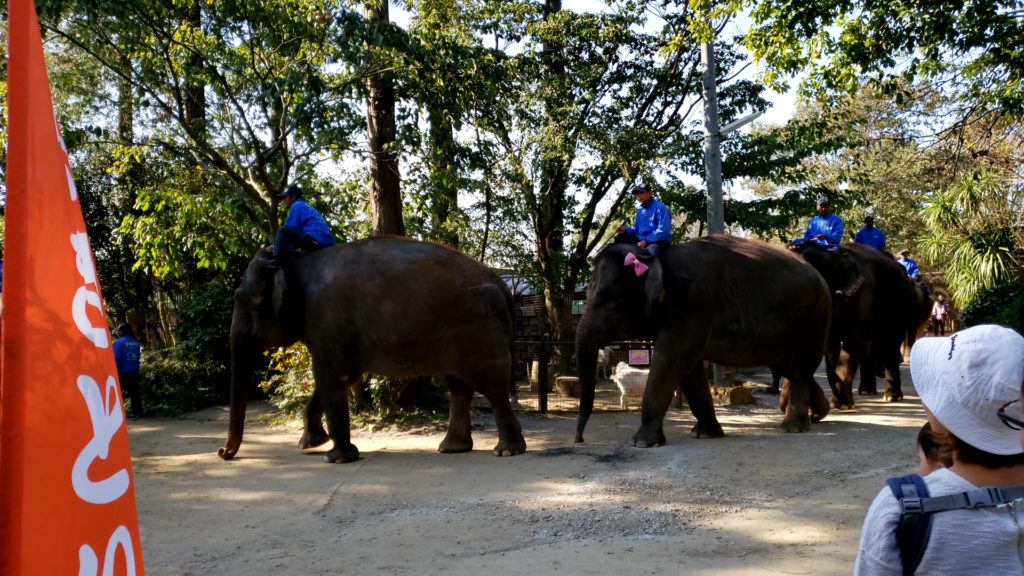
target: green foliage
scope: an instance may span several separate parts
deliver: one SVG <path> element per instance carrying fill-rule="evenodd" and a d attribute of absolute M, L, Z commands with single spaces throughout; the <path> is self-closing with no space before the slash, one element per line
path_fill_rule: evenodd
<path fill-rule="evenodd" d="M 369 404 L 363 409 L 359 408 L 355 390 L 350 391 L 350 414 L 354 424 L 379 427 L 392 426 L 404 426 L 438 421 L 446 416 L 446 399 L 442 388 L 443 381 L 406 378 L 396 379 L 365 374 L 367 386 L 370 392 Z M 314 390 L 312 359 L 306 347 L 300 343 L 268 353 L 270 364 L 267 377 L 260 384 L 260 388 L 267 393 L 271 404 L 285 415 L 296 416 L 301 414 Z M 409 398 L 409 392 L 415 390 L 418 394 L 416 399 Z"/>
<path fill-rule="evenodd" d="M 164 416 L 174 416 L 214 405 L 226 403 L 228 399 L 225 393 L 230 376 L 228 368 L 220 363 L 194 357 L 177 348 L 150 350 L 144 346 L 141 360 L 140 385 L 145 410 L 149 415 Z"/>
<path fill-rule="evenodd" d="M 415 425 L 440 424 L 447 416 L 447 401 L 443 380 L 426 378 L 387 378 L 374 375 L 366 375 L 372 401 L 369 410 L 352 410 L 353 422 L 359 425 L 369 426 L 377 429 L 387 427 L 406 427 Z"/>
<path fill-rule="evenodd" d="M 260 388 L 268 394 L 269 400 L 274 407 L 288 415 L 300 415 L 314 390 L 314 382 L 312 368 L 312 358 L 304 345 L 299 343 L 292 346 L 275 350 L 268 353 L 270 364 L 267 378 L 260 382 Z"/>
<path fill-rule="evenodd" d="M 1017 281 L 1024 272 L 1024 246 L 1014 233 L 1019 227 L 1019 219 L 1024 209 L 1024 200 L 1017 189 L 1008 187 L 999 175 L 988 170 L 982 170 L 963 177 L 946 190 L 936 193 L 921 213 L 926 225 L 921 238 L 921 251 L 928 261 L 942 264 L 951 296 L 957 304 L 973 301 L 982 290 Z"/>
<path fill-rule="evenodd" d="M 928 79 L 944 85 L 942 89 L 956 92 L 962 100 L 983 108 L 994 108 L 1019 118 L 1024 112 L 1024 59 L 1021 52 L 1024 45 L 1024 21 L 1020 17 L 1020 3 L 1016 0 L 992 0 L 981 2 L 964 2 L 960 0 L 884 0 L 865 3 L 828 0 L 810 0 L 795 4 L 787 0 L 747 0 L 753 25 L 745 42 L 759 60 L 767 64 L 766 79 L 772 83 L 791 75 L 806 73 L 805 88 L 823 93 L 831 91 L 856 92 L 865 78 L 889 93 L 899 95 L 906 80 Z"/>
<path fill-rule="evenodd" d="M 178 310 L 178 322 L 175 328 L 177 344 L 181 354 L 196 358 L 201 361 L 210 361 L 226 366 L 230 365 L 229 330 L 231 322 L 233 306 L 233 289 L 221 282 L 211 282 L 195 292 L 190 299 L 181 304 Z"/>
<path fill-rule="evenodd" d="M 972 326 L 980 324 L 997 324 L 1014 329 L 1019 333 L 1024 334 L 1024 282 L 1018 281 L 980 290 L 975 298 L 960 313 L 965 326 Z"/>

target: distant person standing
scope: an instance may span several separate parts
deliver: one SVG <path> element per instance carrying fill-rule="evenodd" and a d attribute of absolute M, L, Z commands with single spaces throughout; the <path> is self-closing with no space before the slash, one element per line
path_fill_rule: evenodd
<path fill-rule="evenodd" d="M 916 281 L 919 279 L 919 270 L 916 262 L 911 258 L 909 249 L 903 249 L 899 252 L 899 256 L 897 262 L 901 264 L 910 278 Z"/>
<path fill-rule="evenodd" d="M 944 331 L 945 323 L 948 313 L 945 301 L 944 295 L 938 294 L 934 303 L 931 314 L 932 328 L 933 335 L 940 336 L 944 336 Z"/>
<path fill-rule="evenodd" d="M 144 416 L 139 380 L 141 349 L 141 344 L 134 336 L 131 326 L 124 322 L 116 329 L 115 334 L 118 338 L 113 345 L 113 350 L 122 393 L 127 395 L 130 402 L 131 413 L 133 417 L 140 418 Z"/>
<path fill-rule="evenodd" d="M 855 243 L 869 246 L 877 250 L 881 251 L 885 250 L 886 241 L 885 236 L 881 229 L 874 226 L 874 216 L 869 214 L 864 217 L 864 225 L 856 234 L 854 238 Z"/>
<path fill-rule="evenodd" d="M 792 241 L 790 245 L 808 242 L 813 242 L 829 248 L 838 248 L 842 240 L 844 228 L 844 224 L 841 218 L 830 212 L 830 204 L 828 198 L 824 196 L 819 196 L 816 204 L 817 214 L 809 221 L 803 238 Z"/>

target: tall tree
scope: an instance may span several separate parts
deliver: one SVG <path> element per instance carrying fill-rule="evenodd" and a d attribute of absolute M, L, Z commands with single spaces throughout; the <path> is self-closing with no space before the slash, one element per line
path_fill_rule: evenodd
<path fill-rule="evenodd" d="M 170 256 L 190 255 L 182 264 L 223 267 L 234 254 L 249 252 L 272 236 L 279 222 L 277 192 L 300 173 L 317 189 L 315 166 L 349 149 L 352 135 L 360 133 L 354 102 L 350 99 L 356 77 L 351 66 L 326 67 L 328 61 L 340 61 L 362 50 L 351 45 L 362 37 L 363 20 L 330 0 L 300 0 L 288 3 L 135 1 L 71 0 L 45 3 L 42 22 L 49 33 L 89 56 L 122 82 L 130 82 L 134 92 L 135 123 L 145 127 L 132 150 L 125 150 L 117 169 L 124 171 L 144 159 L 161 182 L 139 191 L 144 220 L 158 210 L 173 206 L 176 232 L 189 231 L 188 216 L 196 232 L 168 242 L 166 222 L 147 226 L 143 220 L 130 227 L 140 245 L 139 255 L 157 269 L 167 273 Z M 204 230 L 220 211 L 239 223 L 216 231 Z"/>
<path fill-rule="evenodd" d="M 367 39 L 367 74 L 366 78 L 367 98 L 367 127 L 370 161 L 371 185 L 371 221 L 372 233 L 376 235 L 388 234 L 405 235 L 405 230 L 397 145 L 395 111 L 396 101 L 393 74 L 391 70 L 393 59 L 381 42 L 390 23 L 388 0 L 369 0 L 364 4 L 365 16 L 368 24 Z"/>
<path fill-rule="evenodd" d="M 505 18 L 497 29 L 508 30 L 509 40 L 523 45 L 523 53 L 510 64 L 520 76 L 516 91 L 502 95 L 502 104 L 477 121 L 503 150 L 502 177 L 521 199 L 529 216 L 537 257 L 537 273 L 545 293 L 553 338 L 568 339 L 571 300 L 586 270 L 589 256 L 614 224 L 631 212 L 632 196 L 626 191 L 637 177 L 663 182 L 658 192 L 673 205 L 687 188 L 681 180 L 703 174 L 700 140 L 693 135 L 700 130 L 700 80 L 699 57 L 689 28 L 691 14 L 687 4 L 658 2 L 615 2 L 608 12 L 583 14 L 561 9 L 557 2 L 537 6 L 523 2 L 492 8 L 496 19 Z M 717 50 L 723 57 L 719 75 L 722 119 L 726 123 L 752 108 L 764 109 L 760 86 L 733 78 L 742 61 L 733 44 L 721 43 Z"/>

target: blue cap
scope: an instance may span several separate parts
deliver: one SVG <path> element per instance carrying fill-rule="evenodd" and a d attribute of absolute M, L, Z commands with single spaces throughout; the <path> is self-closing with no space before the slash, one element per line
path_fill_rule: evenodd
<path fill-rule="evenodd" d="M 282 191 L 277 197 L 281 199 L 291 195 L 291 196 L 302 197 L 302 191 L 300 187 L 296 184 L 291 184 Z"/>

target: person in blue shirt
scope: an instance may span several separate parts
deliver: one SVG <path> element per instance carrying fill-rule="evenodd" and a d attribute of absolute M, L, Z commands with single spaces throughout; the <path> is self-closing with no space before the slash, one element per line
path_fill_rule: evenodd
<path fill-rule="evenodd" d="M 283 206 L 288 209 L 288 216 L 285 222 L 277 231 L 274 247 L 274 258 L 280 258 L 294 248 L 308 252 L 332 245 L 337 242 L 322 215 L 303 198 L 301 188 L 295 184 L 291 184 L 277 196 L 283 200 Z"/>
<path fill-rule="evenodd" d="M 864 216 L 864 226 L 856 234 L 854 238 L 855 243 L 866 245 L 881 251 L 885 251 L 885 235 L 879 228 L 874 227 L 874 218 L 871 214 Z"/>
<path fill-rule="evenodd" d="M 817 200 L 817 214 L 809 222 L 803 238 L 794 240 L 790 244 L 801 244 L 807 242 L 813 242 L 829 248 L 836 248 L 841 244 L 844 227 L 843 220 L 831 212 L 828 198 L 820 195 Z"/>
<path fill-rule="evenodd" d="M 120 384 L 123 394 L 127 396 L 130 402 L 131 416 L 138 418 L 143 417 L 144 413 L 139 383 L 141 344 L 134 336 L 131 326 L 123 322 L 115 331 L 115 336 L 119 337 L 113 344 L 113 351 Z"/>
<path fill-rule="evenodd" d="M 903 266 L 908 276 L 912 279 L 916 281 L 919 279 L 919 270 L 915 261 L 911 258 L 909 249 L 904 249 L 899 252 L 899 257 L 896 261 Z"/>
<path fill-rule="evenodd" d="M 640 248 L 645 248 L 649 256 L 658 257 L 671 242 L 671 215 L 667 207 L 653 195 L 653 191 L 650 185 L 641 183 L 635 186 L 632 191 L 635 198 L 640 204 L 632 227 L 618 227 L 617 234 L 635 237 L 636 245 Z"/>

